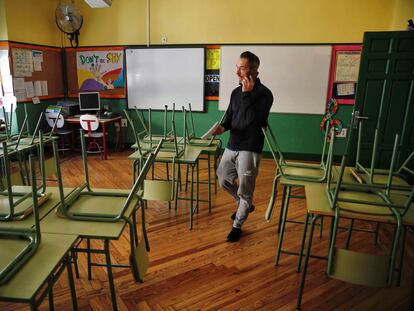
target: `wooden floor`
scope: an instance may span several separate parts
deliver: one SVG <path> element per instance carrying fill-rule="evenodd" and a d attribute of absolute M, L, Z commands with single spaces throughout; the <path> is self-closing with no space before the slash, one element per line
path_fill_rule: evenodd
<path fill-rule="evenodd" d="M 274 163 L 269 160 L 262 160 L 254 198 L 256 209 L 250 216 L 243 227 L 243 235 L 239 243 L 227 243 L 226 237 L 232 225 L 230 218 L 236 207 L 232 198 L 221 189 L 213 196 L 212 213 L 208 214 L 206 204 L 201 204 L 199 214 L 195 216 L 194 229 L 188 230 L 188 206 L 183 202 L 177 209 L 168 210 L 168 205 L 151 202 L 147 211 L 147 224 L 151 246 L 150 267 L 143 283 L 135 283 L 129 269 L 115 269 L 114 274 L 119 310 L 294 310 L 300 274 L 295 272 L 297 257 L 283 255 L 279 266 L 273 266 L 277 239 L 276 226 L 281 197 L 278 196 L 276 213 L 271 222 L 267 223 L 264 218 L 274 175 Z M 410 310 L 414 259 L 414 239 L 412 233 L 408 233 L 406 253 L 401 288 L 378 289 L 352 285 L 328 278 L 325 273 L 326 261 L 311 259 L 303 301 L 302 310 Z M 88 282 L 86 274 L 86 257 L 79 255 L 81 277 L 76 282 L 79 310 L 111 310 L 110 298 L 106 270 L 100 267 L 93 267 L 93 280 Z M 131 163 L 127 158 L 128 152 L 111 154 L 107 162 L 90 157 L 90 173 L 92 186 L 108 188 L 129 188 L 131 181 Z M 76 186 L 82 182 L 82 167 L 80 156 L 65 156 L 62 165 L 65 186 Z M 64 274 L 54 288 L 56 310 L 72 310 L 66 275 Z M 121 240 L 111 244 L 113 263 L 128 263 L 129 250 L 128 235 L 125 231 Z M 290 250 L 298 249 L 302 225 L 290 224 L 286 228 L 285 244 Z M 350 249 L 374 249 L 372 234 L 354 233 Z M 304 200 L 293 200 L 290 206 L 289 217 L 298 220 L 304 219 Z M 315 254 L 325 255 L 327 251 L 327 235 L 325 231 L 322 238 L 315 237 L 313 250 Z M 381 226 L 379 250 L 388 249 L 391 232 L 391 227 Z M 24 305 L 0 303 L 0 310 L 24 310 Z M 156 174 L 161 175 L 165 166 L 157 166 Z M 207 169 L 203 166 L 200 176 L 205 179 Z M 47 301 L 42 304 L 41 309 L 48 310 Z M 204 185 L 201 196 L 206 196 Z M 344 239 L 345 233 L 341 233 L 339 238 Z M 103 244 L 95 242 L 95 247 Z"/>

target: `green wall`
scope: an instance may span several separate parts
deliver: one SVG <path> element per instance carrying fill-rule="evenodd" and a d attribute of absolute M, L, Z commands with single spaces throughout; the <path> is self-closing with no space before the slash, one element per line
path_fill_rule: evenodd
<path fill-rule="evenodd" d="M 271 113 L 269 117 L 269 123 L 277 136 L 280 146 L 289 156 L 293 158 L 314 159 L 316 155 L 322 151 L 324 133 L 318 128 L 323 115 L 317 115 L 286 114 L 276 113 Z M 205 113 L 198 113 L 194 112 L 193 116 L 196 129 L 196 134 L 199 136 L 209 129 L 213 123 L 221 118 L 223 112 L 218 110 L 218 102 L 214 101 L 206 101 L 206 109 Z M 353 107 L 348 105 L 341 105 L 336 117 L 343 122 L 344 127 L 348 128 Z M 159 111 L 153 111 L 152 115 L 153 127 L 155 133 L 162 133 L 162 130 L 164 113 Z M 126 100 L 102 100 L 103 104 L 109 104 L 112 110 L 121 113 L 126 107 Z M 338 138 L 335 150 L 335 154 L 340 154 L 344 147 L 345 138 Z M 176 118 L 177 130 L 180 135 L 182 132 L 182 113 L 177 111 Z M 133 132 L 128 129 L 126 135 L 126 143 L 132 144 L 134 141 Z M 228 139 L 228 133 L 221 136 L 224 147 Z M 136 124 L 139 124 L 135 112 L 129 111 Z M 265 143 L 265 152 L 270 150 Z M 145 116 L 147 119 L 147 114 L 145 111 Z"/>

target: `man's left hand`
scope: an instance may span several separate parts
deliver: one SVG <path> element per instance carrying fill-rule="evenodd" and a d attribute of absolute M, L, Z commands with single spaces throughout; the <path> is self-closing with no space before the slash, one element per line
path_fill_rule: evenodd
<path fill-rule="evenodd" d="M 242 84 L 242 92 L 251 92 L 253 89 L 255 82 L 251 76 L 249 77 L 243 77 L 241 82 Z"/>

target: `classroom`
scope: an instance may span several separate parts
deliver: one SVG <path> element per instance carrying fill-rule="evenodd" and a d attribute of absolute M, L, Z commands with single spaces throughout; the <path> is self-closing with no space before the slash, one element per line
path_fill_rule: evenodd
<path fill-rule="evenodd" d="M 0 0 L 0 305 L 0 310 L 393 310 L 414 310 L 414 0 L 283 1 L 277 0 Z"/>

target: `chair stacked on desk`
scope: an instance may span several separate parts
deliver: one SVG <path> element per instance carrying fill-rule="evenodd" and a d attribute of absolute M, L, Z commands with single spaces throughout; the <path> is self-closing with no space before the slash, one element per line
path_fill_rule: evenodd
<path fill-rule="evenodd" d="M 400 155 L 400 145 L 398 133 L 395 137 L 389 169 L 378 169 L 375 162 L 378 139 L 378 129 L 374 136 L 373 152 L 369 170 L 359 162 L 357 154 L 357 167 L 348 167 L 348 155 L 353 129 L 348 138 L 346 150 L 343 155 L 340 167 L 333 165 L 332 147 L 328 148 L 327 160 L 323 166 L 324 171 L 323 175 L 324 179 L 316 182 L 307 182 L 302 185 L 305 189 L 306 211 L 304 228 L 299 250 L 296 254 L 300 256 L 296 272 L 301 272 L 302 264 L 302 256 L 305 255 L 298 295 L 297 308 L 301 306 L 309 260 L 311 257 L 328 260 L 327 275 L 332 278 L 354 284 L 376 287 L 388 287 L 400 283 L 404 253 L 404 249 L 406 226 L 414 226 L 414 211 L 413 207 L 414 187 L 406 181 L 404 175 L 413 175 L 414 171 L 411 167 L 414 157 L 412 152 L 402 162 L 401 166 L 397 167 L 397 162 Z M 391 224 L 394 228 L 390 250 L 380 255 L 350 249 L 351 232 L 356 231 L 362 231 L 376 234 L 374 242 L 376 246 L 379 227 L 378 223 Z M 329 217 L 332 221 L 328 242 L 328 256 L 315 256 L 311 254 L 314 231 L 317 221 L 323 217 Z M 350 221 L 349 225 L 346 229 L 348 233 L 344 248 L 338 246 L 338 230 L 342 228 L 339 222 L 343 220 Z M 281 249 L 287 210 L 282 206 L 283 213 L 276 263 L 278 263 Z M 375 230 L 353 228 L 354 221 L 367 222 L 376 226 Z M 285 185 L 295 185 L 295 181 L 291 183 L 283 176 L 280 182 Z M 288 199 L 284 198 L 283 206 L 288 205 Z M 279 175 L 282 164 L 278 163 Z M 272 214 L 268 210 L 266 217 Z M 307 235 L 307 245 L 304 253 Z M 361 144 L 358 140 L 358 149 Z M 310 224 L 308 233 L 309 220 Z"/>
<path fill-rule="evenodd" d="M 193 215 L 198 212 L 198 208 L 199 202 L 207 202 L 209 206 L 209 212 L 211 212 L 210 154 L 214 153 L 216 166 L 219 150 L 222 143 L 218 140 L 202 140 L 194 141 L 195 137 L 189 138 L 188 121 L 188 111 L 182 106 L 183 122 L 182 138 L 177 136 L 175 116 L 175 104 L 173 104 L 170 119 L 167 105 L 164 110 L 163 134 L 153 134 L 152 113 L 151 109 L 148 110 L 148 124 L 145 120 L 142 113 L 136 110 L 134 111 L 137 115 L 141 130 L 137 130 L 131 117 L 126 110 L 124 112 L 129 124 L 133 131 L 136 143 L 132 147 L 137 150 L 129 157 L 133 162 L 133 175 L 135 176 L 138 169 L 149 151 L 153 149 L 157 141 L 164 138 L 165 142 L 155 161 L 165 163 L 166 167 L 166 176 L 165 180 L 155 180 L 151 184 L 147 183 L 144 189 L 155 187 L 148 192 L 152 193 L 151 200 L 157 200 L 155 194 L 159 192 L 158 200 L 168 202 L 171 209 L 171 201 L 175 200 L 175 206 L 177 209 L 178 200 L 190 200 L 190 228 L 192 228 L 193 220 Z M 199 199 L 199 159 L 205 159 L 199 156 L 203 153 L 206 153 L 208 162 L 208 181 L 206 182 L 208 186 L 208 200 Z M 178 196 L 178 190 L 182 190 L 181 165 L 183 164 L 187 166 L 187 174 L 191 172 L 190 189 L 190 198 L 186 197 Z M 172 176 L 170 179 L 170 173 L 169 164 L 172 164 Z M 168 191 L 169 195 L 162 194 L 167 188 L 172 190 Z M 193 199 L 194 188 L 195 183 L 196 197 Z M 196 177 L 194 182 L 194 173 L 196 173 Z M 186 191 L 187 189 L 187 179 L 186 181 Z"/>
<path fill-rule="evenodd" d="M 77 310 L 76 296 L 69 256 L 69 252 L 75 241 L 76 237 L 61 235 L 41 234 L 40 219 L 49 212 L 52 206 L 50 189 L 46 189 L 44 174 L 43 136 L 40 131 L 39 136 L 40 152 L 39 159 L 42 184 L 37 187 L 34 156 L 30 155 L 29 159 L 31 180 L 30 181 L 31 187 L 13 185 L 10 172 L 9 159 L 10 154 L 17 151 L 9 151 L 6 142 L 3 142 L 3 150 L 2 159 L 5 164 L 4 174 L 6 182 L 6 186 L 1 193 L 0 242 L 1 253 L 0 260 L 0 300 L 29 303 L 32 310 L 36 310 L 44 298 L 48 295 L 50 309 L 53 309 L 53 285 L 66 267 L 67 268 L 72 300 L 74 310 Z"/>

